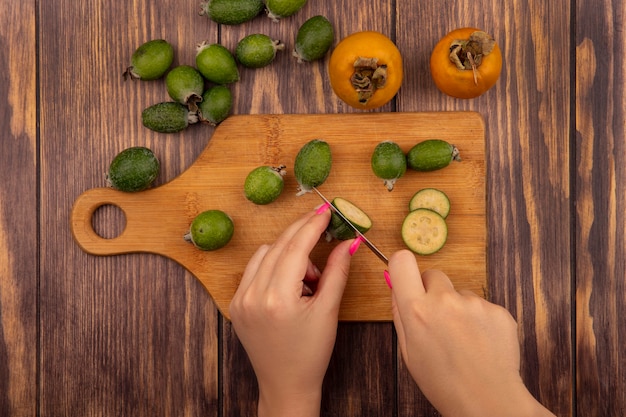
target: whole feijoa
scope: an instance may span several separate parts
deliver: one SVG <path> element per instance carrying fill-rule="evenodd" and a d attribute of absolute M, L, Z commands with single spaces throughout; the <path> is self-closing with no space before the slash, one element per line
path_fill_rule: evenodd
<path fill-rule="evenodd" d="M 297 155 L 294 164 L 294 175 L 299 185 L 297 195 L 302 195 L 313 190 L 311 189 L 320 185 L 329 177 L 332 164 L 332 156 L 331 149 L 328 143 L 321 139 L 313 139 L 302 146 Z"/>
<path fill-rule="evenodd" d="M 109 168 L 106 178 L 109 185 L 115 189 L 126 192 L 137 192 L 147 189 L 157 177 L 159 173 L 160 165 L 159 161 L 151 150 L 145 147 L 138 146 L 128 148 L 120 152 L 111 162 Z"/>
<path fill-rule="evenodd" d="M 407 155 L 407 166 L 412 169 L 418 171 L 432 171 L 441 169 L 446 167 L 453 161 L 461 161 L 460 153 L 457 147 L 441 139 L 429 139 L 418 143 L 410 149 Z"/>
<path fill-rule="evenodd" d="M 262 205 L 268 204 L 276 200 L 282 192 L 284 187 L 284 182 L 283 178 L 286 173 L 285 166 L 283 165 L 277 167 L 267 166 L 260 166 L 252 170 L 247 176 L 244 185 L 244 192 L 247 199 L 255 204 Z"/>
<path fill-rule="evenodd" d="M 231 52 L 226 48 L 220 44 L 215 43 L 211 44 L 204 42 L 197 47 L 196 62 L 196 67 L 203 76 L 208 80 L 217 84 L 227 84 L 235 82 L 239 80 L 239 73 L 235 59 Z"/>
<path fill-rule="evenodd" d="M 155 39 L 144 43 L 137 48 L 132 55 L 131 60 L 131 65 L 123 72 L 124 79 L 131 78 L 131 79 L 154 80 L 162 77 L 172 64 L 174 56 L 173 46 L 163 39 Z"/>
<path fill-rule="evenodd" d="M 178 132 L 184 129 L 190 124 L 196 123 L 198 120 L 197 114 L 191 111 L 185 106 L 177 102 L 162 102 L 150 106 L 142 111 L 142 122 L 144 126 L 154 131 L 162 133 L 173 133 Z"/>
<path fill-rule="evenodd" d="M 223 85 L 215 85 L 205 91 L 202 96 L 202 100 L 198 106 L 198 117 L 201 122 L 207 123 L 213 125 L 217 125 L 227 118 L 231 111 L 233 103 L 232 94 L 229 88 Z"/>
<path fill-rule="evenodd" d="M 305 5 L 307 0 L 265 0 L 265 4 L 267 12 L 267 16 L 276 22 L 283 18 L 288 17 L 294 14 L 300 10 Z"/>
<path fill-rule="evenodd" d="M 278 50 L 284 49 L 284 45 L 279 40 L 275 40 L 264 34 L 251 34 L 241 39 L 238 43 L 235 52 L 235 56 L 242 65 L 248 68 L 260 68 L 269 65 L 274 59 Z"/>
<path fill-rule="evenodd" d="M 202 94 L 204 90 L 204 79 L 200 73 L 194 67 L 187 65 L 179 65 L 171 70 L 166 77 L 166 88 L 170 97 L 175 101 L 193 108 L 197 102 L 202 101 Z"/>
<path fill-rule="evenodd" d="M 327 18 L 318 14 L 304 22 L 300 27 L 297 33 L 295 47 L 293 54 L 298 60 L 298 62 L 317 60 L 323 58 L 330 48 L 334 41 L 334 31 L 333 26 Z"/>
<path fill-rule="evenodd" d="M 237 25 L 251 20 L 259 14 L 263 9 L 264 5 L 262 0 L 209 0 L 201 3 L 201 8 L 200 15 L 204 15 L 215 22 L 220 24 L 229 25 Z"/>
<path fill-rule="evenodd" d="M 223 211 L 214 209 L 205 211 L 197 215 L 192 222 L 188 233 L 184 235 L 184 239 L 194 244 L 194 246 L 202 250 L 211 251 L 219 249 L 225 246 L 230 242 L 234 234 L 234 223 L 231 217 Z"/>
<path fill-rule="evenodd" d="M 371 157 L 371 166 L 372 170 L 376 176 L 382 179 L 384 184 L 390 192 L 392 191 L 397 180 L 404 175 L 407 169 L 407 163 L 406 156 L 398 144 L 391 141 L 383 141 L 376 146 Z"/>

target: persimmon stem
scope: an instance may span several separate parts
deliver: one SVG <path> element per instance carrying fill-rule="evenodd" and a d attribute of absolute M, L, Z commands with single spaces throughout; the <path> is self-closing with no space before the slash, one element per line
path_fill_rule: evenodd
<path fill-rule="evenodd" d="M 473 73 L 474 83 L 476 85 L 478 84 L 477 79 L 477 66 L 475 61 L 473 57 L 471 52 L 468 51 L 467 53 L 467 57 L 471 65 Z"/>

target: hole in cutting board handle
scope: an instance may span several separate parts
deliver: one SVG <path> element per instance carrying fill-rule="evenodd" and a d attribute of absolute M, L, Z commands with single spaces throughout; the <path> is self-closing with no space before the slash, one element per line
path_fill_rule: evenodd
<path fill-rule="evenodd" d="M 114 239 L 121 235 L 126 226 L 126 217 L 122 209 L 116 205 L 107 203 L 102 205 L 101 205 L 94 210 L 91 220 L 91 225 L 94 232 L 103 239 Z"/>

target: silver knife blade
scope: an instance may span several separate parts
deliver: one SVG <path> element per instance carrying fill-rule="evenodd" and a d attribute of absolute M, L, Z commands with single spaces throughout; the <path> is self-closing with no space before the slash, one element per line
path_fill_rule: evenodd
<path fill-rule="evenodd" d="M 320 198 L 330 206 L 331 210 L 339 216 L 356 234 L 367 247 L 380 259 L 388 266 L 388 258 L 368 239 L 353 225 L 351 221 L 346 218 L 319 190 L 315 187 L 311 188 L 317 193 Z"/>

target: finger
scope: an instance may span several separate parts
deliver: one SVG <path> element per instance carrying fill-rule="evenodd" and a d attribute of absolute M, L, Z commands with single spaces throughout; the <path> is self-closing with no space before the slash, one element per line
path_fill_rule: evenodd
<path fill-rule="evenodd" d="M 443 292 L 454 291 L 454 287 L 451 281 L 447 275 L 443 272 L 439 270 L 433 269 L 422 272 L 422 279 L 424 287 L 427 293 L 430 292 Z"/>
<path fill-rule="evenodd" d="M 349 252 L 350 247 L 353 241 L 350 240 L 339 243 L 330 253 L 325 267 L 319 282 L 316 297 L 320 302 L 332 310 L 338 312 L 341 301 L 349 275 L 351 259 Z"/>
<path fill-rule="evenodd" d="M 392 313 L 394 325 L 397 334 L 398 344 L 400 348 L 401 352 L 403 358 L 407 359 L 406 336 L 402 319 L 398 309 L 396 297 L 394 292 L 392 292 Z"/>
<path fill-rule="evenodd" d="M 393 253 L 389 259 L 389 274 L 392 287 L 392 294 L 396 297 L 397 305 L 401 313 L 403 305 L 409 305 L 415 299 L 425 293 L 425 290 L 417 262 L 413 253 L 407 250 L 402 250 Z"/>
<path fill-rule="evenodd" d="M 458 291 L 460 295 L 465 296 L 471 297 L 472 296 L 482 298 L 477 294 L 474 292 L 470 290 L 460 290 Z"/>
<path fill-rule="evenodd" d="M 270 245 L 261 245 L 257 250 L 250 259 L 247 264 L 241 279 L 238 287 L 237 292 L 242 292 L 247 290 L 253 282 L 259 268 L 265 256 L 269 249 Z"/>

